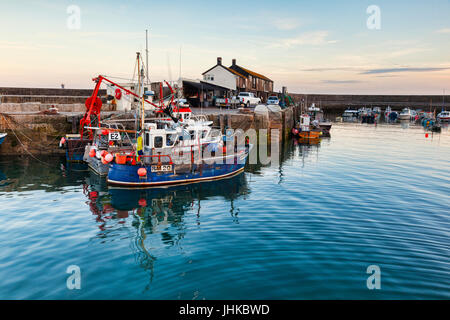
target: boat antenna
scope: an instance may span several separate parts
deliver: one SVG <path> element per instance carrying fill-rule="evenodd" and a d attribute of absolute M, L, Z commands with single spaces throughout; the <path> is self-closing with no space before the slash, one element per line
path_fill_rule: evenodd
<path fill-rule="evenodd" d="M 146 30 L 146 73 L 147 85 L 149 85 L 149 71 L 148 54 L 148 30 Z"/>

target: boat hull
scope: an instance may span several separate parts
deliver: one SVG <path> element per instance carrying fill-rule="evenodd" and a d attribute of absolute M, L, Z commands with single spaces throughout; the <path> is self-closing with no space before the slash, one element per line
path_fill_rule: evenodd
<path fill-rule="evenodd" d="M 114 163 L 110 164 L 107 181 L 111 186 L 132 187 L 151 187 L 184 184 L 215 180 L 231 177 L 243 172 L 248 153 L 235 156 L 233 163 L 226 163 L 222 164 L 202 162 L 198 164 L 186 165 L 173 165 L 173 170 L 170 172 L 151 172 L 151 166 L 147 166 L 126 164 L 120 164 Z M 147 171 L 147 175 L 143 177 L 138 176 L 138 170 L 144 167 Z"/>
<path fill-rule="evenodd" d="M 300 131 L 296 133 L 293 134 L 297 137 L 303 139 L 319 139 L 321 135 L 321 131 Z"/>
<path fill-rule="evenodd" d="M 66 141 L 66 160 L 69 162 L 84 162 L 83 156 L 84 158 L 85 150 L 87 145 L 92 142 L 91 140 L 76 138 L 67 138 Z"/>
<path fill-rule="evenodd" d="M 7 135 L 5 132 L 4 134 L 0 134 L 0 145 L 3 143 Z"/>

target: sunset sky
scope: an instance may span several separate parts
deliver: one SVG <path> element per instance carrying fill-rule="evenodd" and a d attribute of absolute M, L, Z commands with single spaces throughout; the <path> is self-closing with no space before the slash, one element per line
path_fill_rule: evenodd
<path fill-rule="evenodd" d="M 450 0 L 408 1 L 219 1 L 114 1 L 19 1 L 0 2 L 0 86 L 47 87 L 59 87 L 62 82 L 69 88 L 92 88 L 92 76 L 103 74 L 127 78 L 132 76 L 136 51 L 145 51 L 145 29 L 149 29 L 150 71 L 152 81 L 173 80 L 179 78 L 181 48 L 181 76 L 198 80 L 202 73 L 214 65 L 219 55 L 228 66 L 235 57 L 238 64 L 265 75 L 273 80 L 277 91 L 284 85 L 293 93 L 442 94 L 444 88 L 450 94 Z M 381 28 L 377 30 L 368 29 L 366 22 L 370 15 L 365 11 L 369 5 L 377 5 L 381 11 Z M 77 5 L 81 10 L 80 29 L 69 29 L 66 22 L 70 17 L 66 9 L 71 5 Z"/>

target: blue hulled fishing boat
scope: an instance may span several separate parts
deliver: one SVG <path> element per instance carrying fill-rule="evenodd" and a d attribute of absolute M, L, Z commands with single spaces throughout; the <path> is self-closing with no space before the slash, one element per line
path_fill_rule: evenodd
<path fill-rule="evenodd" d="M 192 183 L 226 178 L 242 173 L 252 145 L 232 146 L 225 146 L 223 137 L 220 132 L 209 130 L 209 124 L 198 121 L 193 123 L 177 123 L 171 124 L 167 123 L 162 128 L 162 124 L 152 123 L 145 124 L 145 128 L 139 136 L 135 149 L 137 153 L 129 154 L 114 154 L 114 160 L 110 164 L 107 181 L 111 185 L 126 187 L 148 187 Z"/>

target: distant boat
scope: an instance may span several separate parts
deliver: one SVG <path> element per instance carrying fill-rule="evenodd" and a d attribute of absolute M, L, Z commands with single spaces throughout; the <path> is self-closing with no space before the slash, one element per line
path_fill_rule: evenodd
<path fill-rule="evenodd" d="M 381 114 L 381 108 L 379 107 L 374 107 L 372 110 L 372 112 L 377 114 Z"/>
<path fill-rule="evenodd" d="M 450 111 L 442 111 L 442 112 L 437 115 L 439 116 L 437 116 L 440 121 L 450 121 Z"/>
<path fill-rule="evenodd" d="M 308 108 L 308 114 L 310 115 L 312 122 L 312 124 L 321 129 L 323 134 L 329 137 L 332 124 L 330 121 L 324 119 L 324 115 L 322 110 L 320 108 L 316 107 L 314 103 Z"/>
<path fill-rule="evenodd" d="M 294 136 L 303 139 L 319 139 L 322 134 L 322 131 L 318 129 L 314 129 L 311 125 L 311 119 L 310 115 L 306 114 L 302 114 L 300 117 L 300 121 L 298 124 L 298 126 L 293 128 L 292 132 Z"/>
<path fill-rule="evenodd" d="M 346 121 L 355 121 L 358 117 L 358 111 L 356 110 L 348 109 L 346 110 L 345 110 L 342 116 L 343 120 Z"/>
<path fill-rule="evenodd" d="M 0 145 L 3 143 L 7 135 L 7 133 L 0 133 Z"/>
<path fill-rule="evenodd" d="M 404 108 L 401 113 L 400 113 L 398 118 L 400 119 L 398 120 L 411 120 L 412 115 L 413 117 L 411 110 L 408 108 Z"/>
<path fill-rule="evenodd" d="M 385 111 L 384 114 L 384 116 L 386 120 L 389 119 L 389 116 L 392 111 L 391 107 L 389 106 L 388 106 Z"/>

